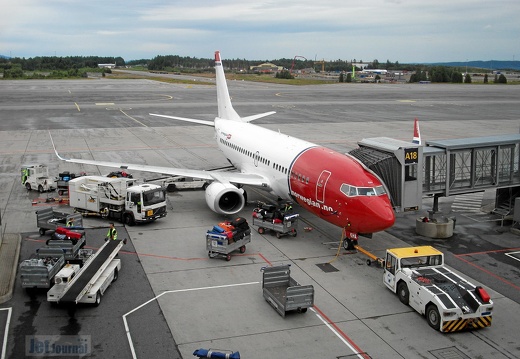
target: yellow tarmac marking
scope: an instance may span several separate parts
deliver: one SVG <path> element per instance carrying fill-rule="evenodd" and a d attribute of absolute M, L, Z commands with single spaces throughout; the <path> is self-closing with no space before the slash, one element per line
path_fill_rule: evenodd
<path fill-rule="evenodd" d="M 138 120 L 134 118 L 126 113 L 121 109 L 120 110 L 121 114 L 122 113 L 127 117 L 131 119 L 144 127 L 149 127 L 147 126 Z"/>
<path fill-rule="evenodd" d="M 81 111 L 79 106 L 75 101 L 74 103 L 79 113 Z"/>
<path fill-rule="evenodd" d="M 398 100 L 398 102 L 411 103 L 417 102 L 414 100 Z"/>
<path fill-rule="evenodd" d="M 95 103 L 95 105 L 99 106 L 103 106 L 116 105 L 113 103 Z"/>

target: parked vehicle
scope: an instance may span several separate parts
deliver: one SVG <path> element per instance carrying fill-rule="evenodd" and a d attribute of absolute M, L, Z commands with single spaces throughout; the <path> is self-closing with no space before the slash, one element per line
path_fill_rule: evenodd
<path fill-rule="evenodd" d="M 132 225 L 139 223 L 150 222 L 167 215 L 165 190 L 161 186 L 153 184 L 143 184 L 137 185 L 135 180 L 122 177 L 115 177 L 111 178 L 100 176 L 83 176 L 69 180 L 69 204 L 77 212 L 87 215 L 97 215 L 103 218 L 112 218 L 119 220 L 128 225 Z"/>
<path fill-rule="evenodd" d="M 385 285 L 397 295 L 402 303 L 411 307 L 419 313 L 425 316 L 428 323 L 432 328 L 442 332 L 451 332 L 489 327 L 492 321 L 493 302 L 488 294 L 482 287 L 474 285 L 444 266 L 444 254 L 430 246 L 387 249 L 383 279 Z"/>
<path fill-rule="evenodd" d="M 69 303 L 73 304 L 84 303 L 90 303 L 95 305 L 99 305 L 102 297 L 110 285 L 117 280 L 121 267 L 121 263 L 120 259 L 115 258 L 124 242 L 120 240 L 109 240 L 94 254 L 89 257 L 81 269 L 74 266 L 69 267 L 67 271 L 63 271 L 60 275 L 59 279 L 47 293 L 47 300 L 52 303 Z"/>
<path fill-rule="evenodd" d="M 48 169 L 47 166 L 40 164 L 27 164 L 21 166 L 21 182 L 27 190 L 37 190 L 41 193 L 47 191 L 54 191 L 56 188 L 54 184 L 54 180 L 49 177 Z"/>

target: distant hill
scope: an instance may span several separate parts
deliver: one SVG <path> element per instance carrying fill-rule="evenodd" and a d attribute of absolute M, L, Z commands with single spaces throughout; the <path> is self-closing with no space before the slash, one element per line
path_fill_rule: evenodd
<path fill-rule="evenodd" d="M 444 66 L 465 68 L 466 66 L 469 68 L 481 68 L 491 70 L 504 70 L 509 69 L 516 70 L 520 70 L 520 61 L 506 61 L 491 60 L 487 61 L 478 61 L 456 62 L 429 63 L 424 65 L 437 65 Z"/>
<path fill-rule="evenodd" d="M 0 54 L 0 58 L 7 59 L 11 58 L 10 57 L 6 56 Z"/>

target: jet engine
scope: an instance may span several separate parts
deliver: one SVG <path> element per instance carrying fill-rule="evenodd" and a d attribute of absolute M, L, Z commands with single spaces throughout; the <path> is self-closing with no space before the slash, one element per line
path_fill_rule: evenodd
<path fill-rule="evenodd" d="M 221 183 L 214 181 L 206 189 L 205 194 L 206 202 L 210 209 L 217 213 L 229 215 L 235 214 L 242 210 L 245 205 L 244 191 L 229 183 Z"/>

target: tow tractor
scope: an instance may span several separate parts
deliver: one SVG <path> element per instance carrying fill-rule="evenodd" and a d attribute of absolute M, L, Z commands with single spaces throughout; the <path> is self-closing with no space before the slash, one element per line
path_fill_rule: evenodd
<path fill-rule="evenodd" d="M 41 193 L 47 191 L 51 191 L 55 190 L 54 180 L 49 177 L 49 175 L 47 166 L 40 164 L 29 164 L 21 166 L 21 182 L 24 187 L 28 190 L 37 190 Z"/>
<path fill-rule="evenodd" d="M 454 332 L 469 329 L 477 329 L 491 326 L 492 319 L 493 303 L 485 289 L 480 286 L 476 286 L 444 266 L 444 257 L 443 253 L 430 246 L 421 246 L 417 247 L 387 249 L 384 265 L 384 284 L 397 295 L 402 303 L 410 306 L 425 317 L 431 327 L 441 332 Z"/>
<path fill-rule="evenodd" d="M 121 263 L 120 259 L 115 258 L 120 249 L 123 245 L 123 241 L 119 240 L 109 240 L 94 254 L 90 256 L 81 269 L 72 265 L 65 267 L 64 272 L 56 275 L 62 280 L 56 281 L 54 285 L 47 293 L 47 300 L 52 303 L 91 303 L 97 306 L 100 304 L 102 296 L 111 283 L 117 280 L 119 271 L 121 268 Z"/>

